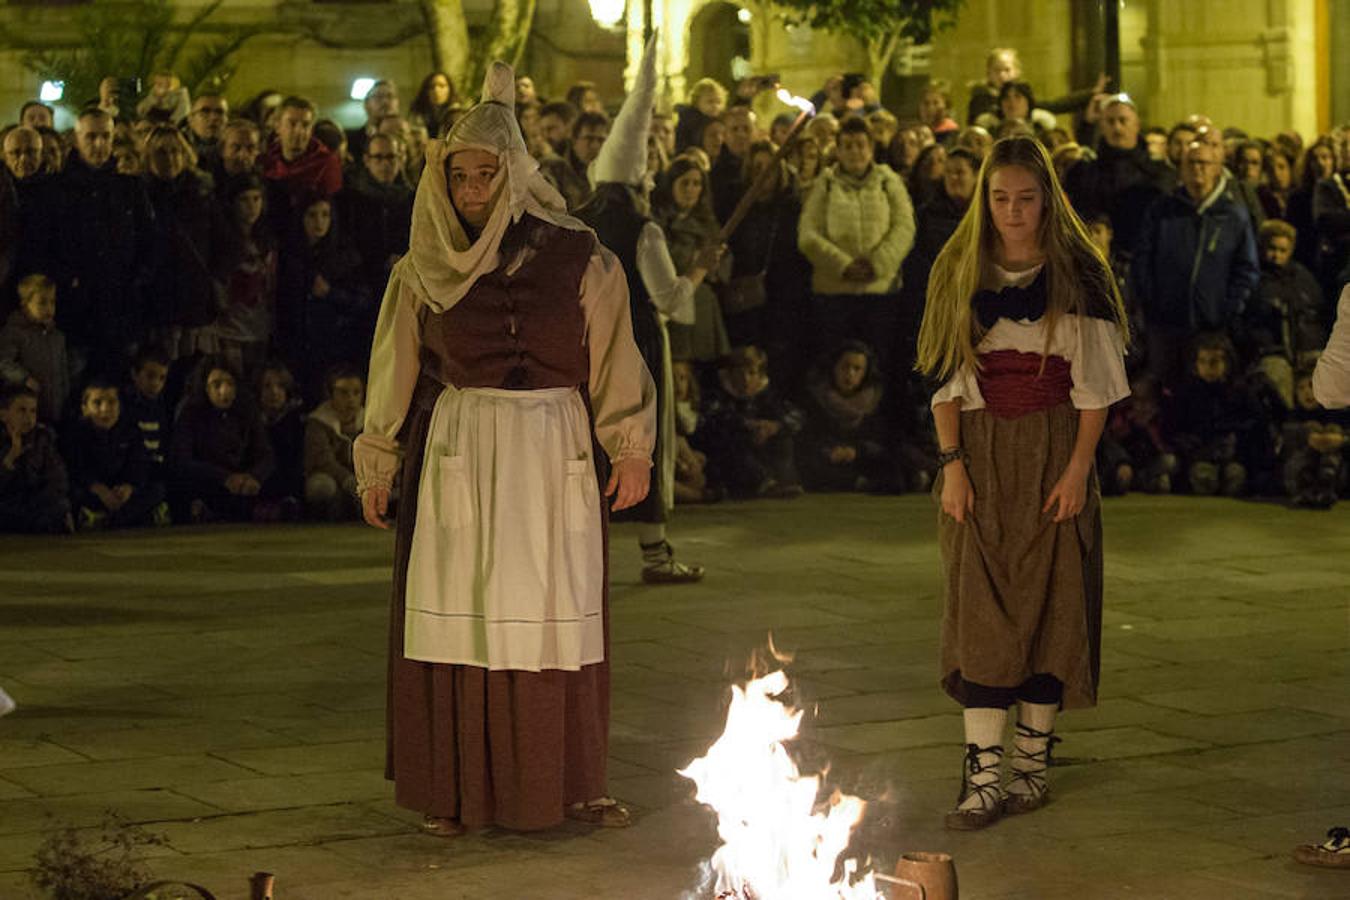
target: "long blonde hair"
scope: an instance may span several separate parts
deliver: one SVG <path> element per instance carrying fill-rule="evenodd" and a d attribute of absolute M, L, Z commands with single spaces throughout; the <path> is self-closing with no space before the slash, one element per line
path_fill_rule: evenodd
<path fill-rule="evenodd" d="M 975 349 L 985 332 L 972 313 L 972 299 L 981 287 L 997 246 L 998 236 L 989 207 L 989 182 L 994 172 L 1008 166 L 1020 166 L 1036 177 L 1044 199 L 1038 237 L 1044 255 L 1047 286 L 1045 355 L 1061 315 L 1086 313 L 1090 308 L 1106 306 L 1128 343 L 1128 326 L 1124 305 L 1107 260 L 1093 242 L 1086 228 L 1067 200 L 1045 147 L 1032 137 L 1012 137 L 995 142 L 980 169 L 974 199 L 933 265 L 927 291 L 925 312 L 918 340 L 916 370 L 938 378 L 948 378 L 963 364 L 975 371 L 979 366 Z"/>

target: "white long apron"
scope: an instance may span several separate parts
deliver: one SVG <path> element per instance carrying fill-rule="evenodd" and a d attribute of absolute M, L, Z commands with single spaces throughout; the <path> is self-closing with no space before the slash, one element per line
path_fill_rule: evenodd
<path fill-rule="evenodd" d="M 511 390 L 445 388 L 433 409 L 419 484 L 419 495 L 406 590 L 405 657 L 420 661 L 469 665 L 496 670 L 574 670 L 603 660 L 603 552 L 598 488 L 591 451 L 591 428 L 583 400 L 576 389 Z"/>

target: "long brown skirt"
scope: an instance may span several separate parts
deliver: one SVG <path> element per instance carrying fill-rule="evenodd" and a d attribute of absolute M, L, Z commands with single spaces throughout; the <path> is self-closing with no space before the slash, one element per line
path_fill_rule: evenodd
<path fill-rule="evenodd" d="M 963 680 L 990 687 L 1017 687 L 1034 674 L 1052 674 L 1064 683 L 1064 709 L 1095 706 L 1100 670 L 1102 603 L 1102 555 L 1100 494 L 1095 470 L 1090 477 L 1085 507 L 1074 520 L 1056 524 L 1053 512 L 1040 512 L 1071 456 L 1078 428 L 1078 413 L 1068 403 L 1013 419 L 1000 419 L 981 409 L 961 413 L 961 440 L 970 457 L 968 468 L 975 496 L 975 513 L 962 525 L 939 508 L 939 535 L 945 575 L 945 598 L 941 651 L 941 681 L 946 692 L 964 704 Z M 941 500 L 942 476 L 934 484 L 934 497 Z"/>
<path fill-rule="evenodd" d="M 490 671 L 481 667 L 417 662 L 403 657 L 405 584 L 416 511 L 418 485 L 430 415 L 441 386 L 425 380 L 419 384 L 402 437 L 405 449 L 398 514 L 389 637 L 386 778 L 394 782 L 396 804 L 431 816 L 456 819 L 470 827 L 494 825 L 521 830 L 549 828 L 562 822 L 564 806 L 601 797 L 606 793 L 609 717 L 608 525 L 601 513 L 605 535 L 604 662 L 572 671 Z"/>

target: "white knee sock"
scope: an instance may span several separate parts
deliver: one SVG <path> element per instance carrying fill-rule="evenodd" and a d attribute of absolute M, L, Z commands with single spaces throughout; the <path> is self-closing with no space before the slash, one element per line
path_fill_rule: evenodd
<path fill-rule="evenodd" d="M 1014 772 L 1034 772 L 1044 778 L 1048 747 L 1058 709 L 1058 704 L 1042 704 L 1018 701 L 1018 724 L 1025 728 L 1019 728 L 1015 737 L 1015 751 L 1012 756 L 1012 767 Z M 1035 789 L 1024 779 L 1012 779 L 1008 788 L 1009 793 L 1031 794 Z"/>
<path fill-rule="evenodd" d="M 980 771 L 969 776 L 970 785 L 976 787 L 999 785 L 1001 774 L 999 765 L 1007 717 L 1007 709 L 978 707 L 965 709 L 963 714 L 966 745 L 973 744 L 982 750 L 997 748 L 997 752 L 979 753 Z M 984 809 L 988 804 L 979 792 L 968 792 L 966 797 L 959 805 L 958 809 Z"/>
<path fill-rule="evenodd" d="M 638 528 L 639 545 L 647 546 L 662 543 L 666 540 L 666 528 L 665 524 L 641 523 Z"/>

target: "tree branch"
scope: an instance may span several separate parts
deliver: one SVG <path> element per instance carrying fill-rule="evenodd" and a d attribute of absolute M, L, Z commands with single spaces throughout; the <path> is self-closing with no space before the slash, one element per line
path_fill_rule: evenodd
<path fill-rule="evenodd" d="M 461 0 L 419 0 L 430 34 L 434 67 L 448 75 L 461 96 L 466 94 L 467 82 L 472 66 L 472 59 L 467 20 Z"/>

